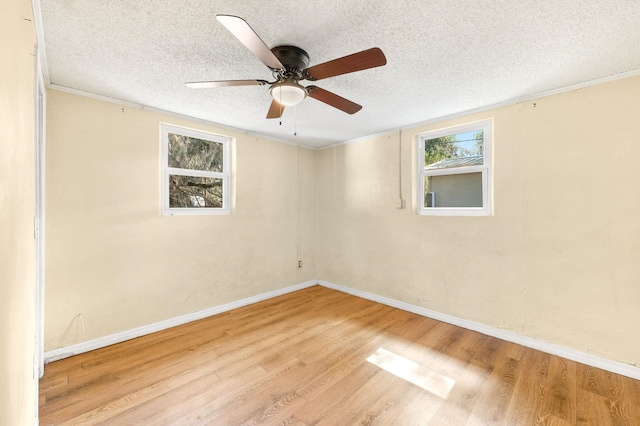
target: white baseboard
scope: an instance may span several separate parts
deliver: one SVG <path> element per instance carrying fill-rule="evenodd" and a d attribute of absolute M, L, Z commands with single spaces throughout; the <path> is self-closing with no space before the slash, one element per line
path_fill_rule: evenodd
<path fill-rule="evenodd" d="M 217 306 L 178 317 L 114 334 L 65 347 L 46 352 L 44 354 L 45 363 L 51 362 L 125 341 L 166 329 L 204 318 L 241 307 L 289 293 L 318 284 L 318 280 L 313 280 L 290 286 L 222 305 Z"/>
<path fill-rule="evenodd" d="M 622 375 L 635 379 L 640 381 L 640 368 L 632 365 L 611 360 L 536 339 L 480 323 L 474 322 L 450 315 L 441 313 L 385 297 L 354 289 L 322 280 L 318 280 L 319 285 L 376 302 L 454 325 L 534 349 Z"/>
<path fill-rule="evenodd" d="M 640 368 L 632 365 L 611 360 L 536 339 L 480 323 L 445 314 L 385 297 L 321 280 L 313 280 L 265 293 L 167 320 L 118 333 L 46 352 L 44 356 L 45 363 L 47 363 L 121 342 L 228 311 L 319 284 L 325 287 L 434 319 L 538 350 L 635 379 L 640 381 Z"/>

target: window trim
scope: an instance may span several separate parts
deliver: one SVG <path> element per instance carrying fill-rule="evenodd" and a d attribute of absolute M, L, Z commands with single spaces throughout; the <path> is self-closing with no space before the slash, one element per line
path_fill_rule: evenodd
<path fill-rule="evenodd" d="M 416 135 L 417 153 L 417 214 L 428 216 L 493 216 L 491 175 L 492 171 L 492 145 L 493 139 L 492 135 L 493 119 L 488 119 L 435 130 Z M 424 157 L 425 153 L 424 141 L 430 139 L 467 132 L 482 129 L 484 133 L 484 165 L 465 166 L 449 169 L 437 169 L 425 171 Z M 477 173 L 481 172 L 483 207 L 424 207 L 424 179 L 428 176 L 441 176 L 459 174 Z"/>
<path fill-rule="evenodd" d="M 183 127 L 165 123 L 161 123 L 161 158 L 162 211 L 164 216 L 187 215 L 227 215 L 231 213 L 230 202 L 230 148 L 231 138 L 226 136 L 216 134 L 200 130 Z M 194 138 L 205 140 L 223 145 L 223 168 L 222 172 L 214 172 L 190 169 L 174 168 L 168 166 L 168 133 L 172 133 Z M 169 206 L 169 175 L 177 175 L 199 177 L 208 177 L 222 179 L 222 200 L 223 208 L 210 207 L 188 208 L 178 208 Z"/>

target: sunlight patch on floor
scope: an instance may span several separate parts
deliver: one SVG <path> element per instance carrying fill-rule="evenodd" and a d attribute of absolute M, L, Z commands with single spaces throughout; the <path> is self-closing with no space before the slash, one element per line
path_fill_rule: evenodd
<path fill-rule="evenodd" d="M 367 361 L 390 373 L 411 383 L 443 399 L 447 398 L 455 383 L 454 379 L 442 375 L 418 364 L 399 355 L 393 353 L 382 348 L 378 348 L 375 353 L 370 356 Z"/>

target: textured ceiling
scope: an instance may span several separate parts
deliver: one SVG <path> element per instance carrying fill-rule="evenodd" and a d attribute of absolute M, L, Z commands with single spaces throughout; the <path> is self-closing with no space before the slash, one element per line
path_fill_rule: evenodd
<path fill-rule="evenodd" d="M 313 147 L 345 141 L 608 76 L 640 69 L 640 0 L 603 1 L 599 0 L 325 0 L 318 2 L 283 0 L 278 2 L 222 0 L 145 1 L 135 0 L 41 0 L 42 20 L 50 84 L 56 85 L 169 111 Z M 237 79 L 272 79 L 270 71 L 214 18 L 217 13 L 242 16 L 269 47 L 288 43 L 306 49 L 313 65 L 372 47 L 381 47 L 387 58 L 387 66 L 318 81 L 314 84 L 363 105 L 362 111 L 351 116 L 310 98 L 284 112 L 282 122 L 265 118 L 271 100 L 267 86 L 230 87 L 198 90 L 184 87 L 186 81 Z"/>

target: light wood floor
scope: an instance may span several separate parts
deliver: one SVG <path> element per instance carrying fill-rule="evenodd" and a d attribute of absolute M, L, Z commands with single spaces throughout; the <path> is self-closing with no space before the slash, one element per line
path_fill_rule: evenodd
<path fill-rule="evenodd" d="M 40 425 L 238 425 L 242 424 L 297 425 L 487 425 L 640 425 L 640 382 L 420 316 L 317 286 L 109 347 L 48 364 L 40 386 Z M 366 360 L 376 353 L 392 367 L 400 367 L 399 377 Z"/>

